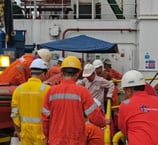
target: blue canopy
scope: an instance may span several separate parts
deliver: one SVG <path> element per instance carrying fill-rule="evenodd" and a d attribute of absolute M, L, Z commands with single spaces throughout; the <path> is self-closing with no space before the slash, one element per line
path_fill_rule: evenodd
<path fill-rule="evenodd" d="M 40 44 L 40 48 L 46 48 L 50 50 L 65 51 L 77 52 L 86 53 L 118 53 L 118 49 L 117 44 L 115 44 L 101 40 L 94 38 L 83 35 L 79 35 L 81 36 L 71 37 L 73 38 L 68 38 L 61 40 L 54 41 L 46 43 Z"/>

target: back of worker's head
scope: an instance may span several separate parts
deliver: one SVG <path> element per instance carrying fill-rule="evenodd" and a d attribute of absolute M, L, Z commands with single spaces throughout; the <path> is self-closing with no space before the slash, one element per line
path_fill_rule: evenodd
<path fill-rule="evenodd" d="M 131 87 L 135 89 L 133 90 L 140 90 L 138 89 L 143 90 L 144 90 L 145 82 L 145 80 L 143 74 L 141 72 L 134 70 L 129 70 L 131 71 L 127 71 L 123 76 L 121 82 L 121 86 L 122 88 L 126 88 Z"/>
<path fill-rule="evenodd" d="M 40 74 L 44 72 L 47 72 L 48 68 L 47 63 L 43 60 L 39 58 L 38 58 L 34 60 L 33 60 L 30 66 L 31 72 L 31 74 Z"/>
<path fill-rule="evenodd" d="M 84 77 L 88 77 L 92 75 L 95 71 L 95 67 L 91 64 L 89 63 L 84 66 L 82 77 L 83 76 Z"/>
<path fill-rule="evenodd" d="M 62 62 L 61 67 L 61 71 L 62 71 L 64 75 L 68 75 L 72 76 L 79 72 L 80 72 L 81 68 L 82 69 L 80 60 L 76 57 L 74 56 L 67 56 Z"/>
<path fill-rule="evenodd" d="M 93 61 L 93 66 L 96 68 L 103 67 L 103 64 L 101 60 L 99 59 L 97 59 Z"/>
<path fill-rule="evenodd" d="M 42 59 L 47 63 L 49 63 L 52 57 L 52 56 L 51 52 L 47 49 L 43 48 L 45 49 L 41 49 L 37 51 L 38 56 Z"/>

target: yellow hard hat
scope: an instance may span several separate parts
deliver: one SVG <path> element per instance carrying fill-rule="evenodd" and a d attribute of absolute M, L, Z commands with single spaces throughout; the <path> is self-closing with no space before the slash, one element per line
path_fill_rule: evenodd
<path fill-rule="evenodd" d="M 77 57 L 73 56 L 68 56 L 62 61 L 61 68 L 73 68 L 80 69 L 81 71 L 82 66 L 81 68 L 81 63 L 79 59 Z"/>

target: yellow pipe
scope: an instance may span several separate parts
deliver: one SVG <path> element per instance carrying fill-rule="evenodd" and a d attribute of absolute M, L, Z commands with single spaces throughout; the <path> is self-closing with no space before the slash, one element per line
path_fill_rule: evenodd
<path fill-rule="evenodd" d="M 115 105 L 117 106 L 112 106 L 111 109 L 118 109 L 119 107 L 119 105 Z"/>
<path fill-rule="evenodd" d="M 111 113 L 111 100 L 109 99 L 107 99 L 107 109 L 105 118 L 106 120 L 106 126 L 104 130 L 104 144 L 107 145 L 111 145 L 111 134 L 110 127 Z"/>
<path fill-rule="evenodd" d="M 153 78 L 145 78 L 146 81 L 152 80 Z M 119 83 L 122 81 L 120 80 L 116 80 L 113 82 Z M 153 80 L 158 80 L 158 78 L 156 78 Z"/>
<path fill-rule="evenodd" d="M 154 78 L 145 78 L 146 81 L 151 80 Z M 153 80 L 158 80 L 158 78 L 156 78 Z"/>
<path fill-rule="evenodd" d="M 119 140 L 123 137 L 124 137 L 124 134 L 120 131 L 116 133 L 114 134 L 116 135 L 114 135 L 112 140 L 113 144 L 114 145 L 118 145 Z"/>
<path fill-rule="evenodd" d="M 8 137 L 0 137 L 0 143 L 9 142 L 10 142 L 10 138 L 11 139 L 8 135 Z"/>

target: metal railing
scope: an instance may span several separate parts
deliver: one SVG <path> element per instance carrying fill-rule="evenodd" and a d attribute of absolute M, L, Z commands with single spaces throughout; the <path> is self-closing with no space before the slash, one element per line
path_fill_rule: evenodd
<path fill-rule="evenodd" d="M 24 18 L 29 19 L 100 19 L 104 20 L 123 19 L 134 19 L 136 16 L 136 4 L 135 2 L 131 3 L 124 3 L 123 0 L 119 3 L 113 3 L 103 2 L 105 3 L 96 2 L 93 0 L 92 1 L 92 2 L 85 3 L 81 3 L 77 0 L 74 1 L 74 2 L 63 4 L 65 3 L 56 3 L 58 4 L 53 3 L 49 3 L 49 4 L 45 2 L 37 3 L 23 3 L 21 7 L 24 13 Z M 17 16 L 19 14 L 14 14 L 14 16 Z"/>

